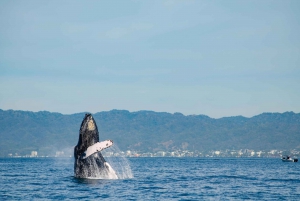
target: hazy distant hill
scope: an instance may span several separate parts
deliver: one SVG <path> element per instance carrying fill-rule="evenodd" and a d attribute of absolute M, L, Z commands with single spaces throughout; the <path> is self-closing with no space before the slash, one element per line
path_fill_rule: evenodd
<path fill-rule="evenodd" d="M 93 115 L 96 120 L 100 134 L 100 140 L 112 139 L 118 146 L 122 150 L 154 151 L 163 150 L 175 150 L 179 149 L 190 150 L 200 150 L 248 149 L 263 150 L 300 148 L 300 114 L 296 114 L 292 112 L 278 113 L 264 113 L 251 118 L 247 118 L 240 116 L 214 119 L 204 115 L 195 115 L 185 116 L 179 113 L 171 114 L 170 113 L 147 111 L 131 112 L 123 110 L 114 110 L 107 112 L 100 112 Z M 64 115 L 59 113 L 18 111 L 10 110 L 4 111 L 0 109 L 0 156 L 5 156 L 9 153 L 30 154 L 31 150 L 36 150 L 41 154 L 47 154 L 74 147 L 77 143 L 80 125 L 85 113 L 81 113 L 69 115 Z"/>

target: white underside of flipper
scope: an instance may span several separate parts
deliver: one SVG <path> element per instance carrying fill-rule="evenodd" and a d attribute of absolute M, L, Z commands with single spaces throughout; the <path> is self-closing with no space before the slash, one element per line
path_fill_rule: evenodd
<path fill-rule="evenodd" d="M 87 148 L 87 150 L 82 154 L 81 158 L 84 159 L 85 159 L 91 155 L 109 147 L 113 145 L 113 141 L 111 140 L 106 140 L 104 141 L 95 143 L 95 144 Z"/>

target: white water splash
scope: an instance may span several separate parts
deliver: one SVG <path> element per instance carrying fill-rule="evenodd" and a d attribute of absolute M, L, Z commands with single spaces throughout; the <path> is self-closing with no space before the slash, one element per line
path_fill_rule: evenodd
<path fill-rule="evenodd" d="M 118 176 L 110 165 L 109 163 L 105 162 L 104 164 L 105 168 L 101 167 L 99 167 L 96 161 L 98 157 L 99 157 L 97 153 L 93 155 L 86 159 L 88 161 L 89 167 L 84 169 L 83 170 L 83 175 L 86 175 L 85 179 L 86 178 L 91 179 L 118 179 Z M 88 175 L 92 175 L 90 176 L 86 176 Z"/>
<path fill-rule="evenodd" d="M 115 157 L 115 156 L 113 157 L 105 157 L 106 161 L 112 166 L 115 171 L 116 175 L 117 175 L 118 179 L 124 179 L 133 178 L 133 174 L 131 170 L 131 168 L 129 162 L 125 156 L 121 156 Z M 110 152 L 119 153 L 121 152 L 117 145 L 114 142 L 114 145 L 108 149 L 107 149 L 103 151 L 103 155 L 106 155 L 106 152 Z"/>
<path fill-rule="evenodd" d="M 133 175 L 130 166 L 129 162 L 126 158 L 125 156 L 111 157 L 105 157 L 105 155 L 109 155 L 106 153 L 109 152 L 120 153 L 121 152 L 117 146 L 115 143 L 113 146 L 108 149 L 104 150 L 100 153 L 104 156 L 106 161 L 104 164 L 107 168 L 102 168 L 97 166 L 96 159 L 100 156 L 96 153 L 86 159 L 87 160 L 89 160 L 89 164 L 92 164 L 89 168 L 85 170 L 84 174 L 87 175 L 89 171 L 91 171 L 93 176 L 87 177 L 85 178 L 92 179 L 124 179 L 133 178 Z"/>

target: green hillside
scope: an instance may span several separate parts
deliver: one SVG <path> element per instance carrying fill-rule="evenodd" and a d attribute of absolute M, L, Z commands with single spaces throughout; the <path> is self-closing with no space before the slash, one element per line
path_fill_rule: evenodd
<path fill-rule="evenodd" d="M 111 110 L 113 111 L 95 113 L 93 115 L 97 123 L 100 135 L 100 140 L 111 139 L 116 143 L 121 150 L 151 151 L 192 150 L 204 151 L 209 150 L 240 149 L 268 150 L 275 149 L 279 149 L 284 150 L 289 149 L 300 148 L 300 115 L 292 112 L 278 113 L 264 113 L 251 118 L 247 118 L 240 116 L 214 119 L 204 115 L 193 115 L 185 116 L 180 113 L 169 114 L 171 113 L 147 111 L 131 112 L 124 110 Z M 21 155 L 30 154 L 31 150 L 35 150 L 42 154 L 53 154 L 57 151 L 64 150 L 71 150 L 77 143 L 80 125 L 85 113 L 81 113 L 69 115 L 64 115 L 59 113 L 19 111 L 9 110 L 0 110 L 0 156 L 6 156 L 10 153 L 17 153 Z"/>

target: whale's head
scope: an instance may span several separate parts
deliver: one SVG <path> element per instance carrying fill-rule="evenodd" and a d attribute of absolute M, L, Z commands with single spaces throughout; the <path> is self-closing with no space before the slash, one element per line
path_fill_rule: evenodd
<path fill-rule="evenodd" d="M 88 113 L 86 113 L 81 125 L 79 134 L 79 138 L 77 146 L 75 148 L 77 153 L 75 155 L 79 156 L 81 154 L 87 150 L 87 148 L 96 143 L 99 142 L 99 134 L 97 126 L 95 121 L 92 115 Z"/>

